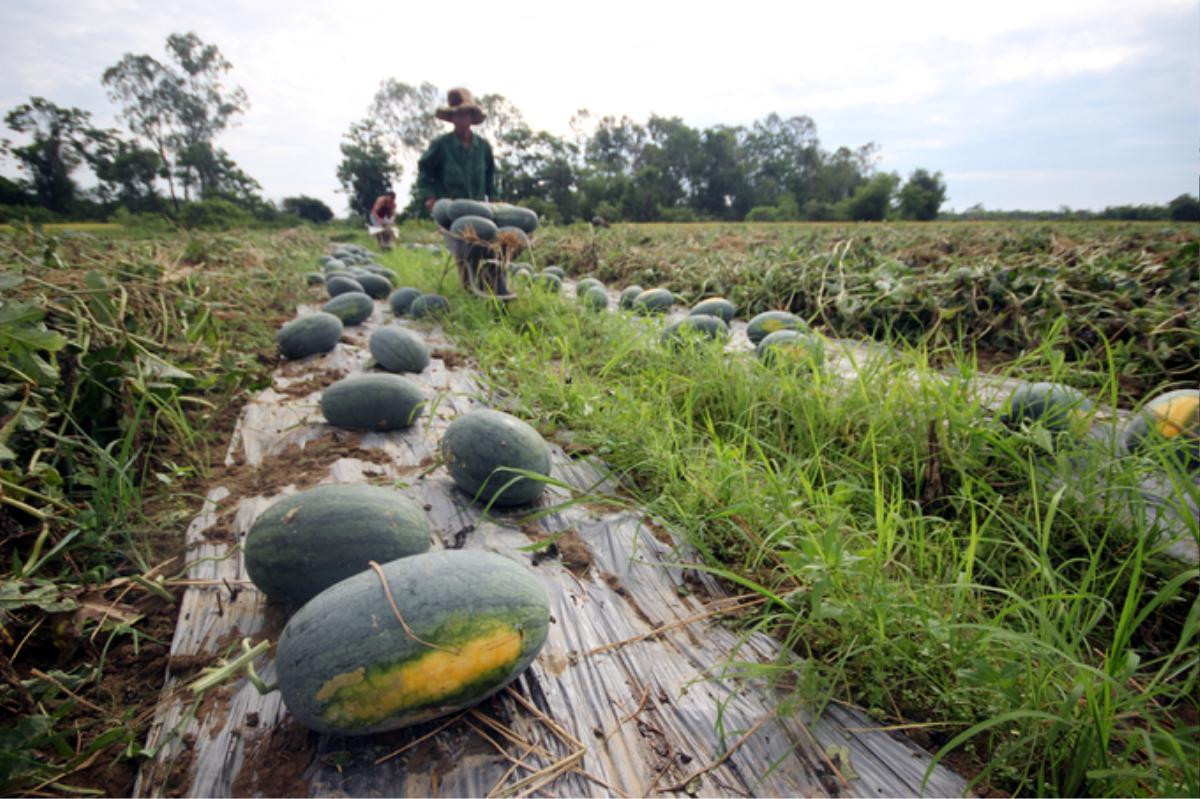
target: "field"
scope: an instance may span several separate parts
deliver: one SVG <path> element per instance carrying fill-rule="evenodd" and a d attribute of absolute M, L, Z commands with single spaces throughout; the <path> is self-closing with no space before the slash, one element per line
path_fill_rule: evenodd
<path fill-rule="evenodd" d="M 574 453 L 599 456 L 621 475 L 624 495 L 684 534 L 704 560 L 699 566 L 767 601 L 734 623 L 771 632 L 800 657 L 763 671 L 797 707 L 852 702 L 979 779 L 977 789 L 1007 794 L 1200 795 L 1200 605 L 1196 564 L 1176 561 L 1143 534 L 1136 502 L 1115 513 L 1111 497 L 1133 497 L 1142 477 L 1161 474 L 1179 502 L 1197 495 L 1196 478 L 1163 452 L 1137 458 L 1093 457 L 1103 445 L 1047 430 L 1004 426 L 970 389 L 976 371 L 1068 383 L 1103 405 L 1131 408 L 1159 390 L 1195 386 L 1199 377 L 1200 233 L 1192 226 L 1111 223 L 983 225 L 713 225 L 578 227 L 541 231 L 533 257 L 616 287 L 666 285 L 686 304 L 716 293 L 734 300 L 743 319 L 765 309 L 789 308 L 829 337 L 871 338 L 894 348 L 893 358 L 865 362 L 848 381 L 809 363 L 773 369 L 713 346 L 663 348 L 655 324 L 620 313 L 598 314 L 530 285 L 503 311 L 463 295 L 440 257 L 406 248 L 381 257 L 405 285 L 444 290 L 454 308 L 444 327 L 493 386 L 540 431 Z M 4 683 L 1 693 L 0 785 L 6 793 L 128 793 L 170 635 L 183 557 L 178 544 L 239 405 L 276 363 L 270 336 L 298 303 L 322 296 L 303 282 L 328 240 L 312 232 L 155 238 L 126 233 L 50 234 L 0 231 L 4 423 L 0 449 Z M 433 229 L 412 226 L 405 238 L 436 243 Z"/>

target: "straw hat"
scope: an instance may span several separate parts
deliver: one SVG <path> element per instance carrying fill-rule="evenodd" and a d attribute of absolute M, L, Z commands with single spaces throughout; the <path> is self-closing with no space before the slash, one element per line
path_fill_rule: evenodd
<path fill-rule="evenodd" d="M 444 121 L 453 121 L 453 116 L 456 111 L 466 109 L 472 111 L 472 124 L 481 124 L 485 118 L 484 112 L 476 103 L 470 92 L 464 88 L 455 88 L 448 91 L 447 96 L 447 105 L 436 109 L 435 117 Z"/>

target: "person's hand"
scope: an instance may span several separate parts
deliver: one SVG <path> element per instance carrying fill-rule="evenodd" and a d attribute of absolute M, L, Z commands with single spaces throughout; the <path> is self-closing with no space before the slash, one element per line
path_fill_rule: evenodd
<path fill-rule="evenodd" d="M 433 197 L 430 197 L 426 199 L 425 203 L 427 210 L 431 211 L 433 206 L 436 202 L 437 198 Z"/>

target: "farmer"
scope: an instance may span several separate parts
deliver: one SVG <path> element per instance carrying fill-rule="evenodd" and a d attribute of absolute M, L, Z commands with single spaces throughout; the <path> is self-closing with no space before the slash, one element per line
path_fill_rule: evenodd
<path fill-rule="evenodd" d="M 369 213 L 369 232 L 376 238 L 377 242 L 382 250 L 390 250 L 394 244 L 396 233 L 394 222 L 397 210 L 396 201 L 396 192 L 389 191 L 377 197 Z"/>
<path fill-rule="evenodd" d="M 447 93 L 447 105 L 437 109 L 435 116 L 454 125 L 454 130 L 435 138 L 418 162 L 417 192 L 428 210 L 440 198 L 485 200 L 496 195 L 495 166 L 491 144 L 471 131 L 472 126 L 483 122 L 485 115 L 468 90 L 456 87 Z"/>

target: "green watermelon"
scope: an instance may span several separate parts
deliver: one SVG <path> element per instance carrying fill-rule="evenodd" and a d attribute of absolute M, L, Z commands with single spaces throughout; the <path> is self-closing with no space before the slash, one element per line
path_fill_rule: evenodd
<path fill-rule="evenodd" d="M 276 341 L 281 354 L 286 358 L 294 360 L 315 354 L 328 352 L 334 348 L 343 334 L 343 324 L 337 316 L 322 311 L 300 317 L 285 324 L 276 335 Z"/>
<path fill-rule="evenodd" d="M 425 399 L 420 388 L 408 379 L 392 374 L 369 373 L 352 375 L 336 382 L 325 389 L 320 400 L 321 411 L 329 424 L 344 429 L 374 431 L 387 431 L 409 428 L 424 411 Z"/>
<path fill-rule="evenodd" d="M 278 682 L 288 713 L 313 730 L 338 735 L 363 735 L 410 726 L 469 707 L 503 688 L 528 667 L 543 646 L 549 626 L 549 598 L 539 579 L 524 567 L 498 554 L 480 550 L 441 550 L 399 559 L 381 565 L 382 576 L 372 569 L 332 585 L 294 614 L 279 638 L 275 660 Z"/>
<path fill-rule="evenodd" d="M 448 228 L 453 221 L 450 211 L 454 200 L 446 198 L 436 200 L 431 210 L 431 214 L 436 223 L 443 228 Z"/>
<path fill-rule="evenodd" d="M 562 281 L 560 277 L 552 273 L 547 272 L 543 272 L 537 276 L 536 282 L 545 290 L 552 293 L 558 293 L 561 291 Z"/>
<path fill-rule="evenodd" d="M 501 227 L 509 226 L 518 228 L 530 235 L 537 229 L 539 221 L 538 216 L 533 210 L 522 207 L 503 203 L 492 203 L 493 217 L 497 225 Z"/>
<path fill-rule="evenodd" d="M 330 297 L 335 297 L 348 292 L 364 292 L 362 284 L 356 279 L 352 277 L 342 276 L 338 275 L 327 279 L 326 286 L 327 290 Z"/>
<path fill-rule="evenodd" d="M 1070 429 L 1079 432 L 1085 429 L 1090 420 L 1093 407 L 1091 402 L 1079 391 L 1066 385 L 1049 382 L 1038 382 L 1021 385 L 1012 392 L 1000 418 L 1007 424 L 1016 425 L 1022 422 L 1036 422 L 1051 430 L 1062 431 Z"/>
<path fill-rule="evenodd" d="M 640 315 L 665 313 L 670 310 L 674 302 L 674 297 L 670 291 L 664 288 L 657 288 L 644 291 L 635 298 L 632 305 L 633 310 Z"/>
<path fill-rule="evenodd" d="M 692 315 L 706 315 L 718 317 L 728 325 L 732 321 L 736 313 L 736 306 L 728 300 L 720 297 L 714 297 L 701 301 L 688 312 Z"/>
<path fill-rule="evenodd" d="M 579 280 L 576 284 L 575 290 L 577 298 L 582 298 L 590 288 L 595 287 L 604 288 L 604 284 L 596 278 L 586 277 Z"/>
<path fill-rule="evenodd" d="M 566 275 L 565 271 L 561 266 L 555 265 L 551 265 L 544 268 L 541 272 L 555 275 L 562 280 L 566 280 Z"/>
<path fill-rule="evenodd" d="M 756 346 L 756 357 L 765 365 L 803 365 L 818 367 L 824 362 L 824 348 L 821 338 L 815 333 L 806 330 L 782 329 L 767 334 Z"/>
<path fill-rule="evenodd" d="M 320 272 L 312 272 L 305 275 L 307 286 L 321 285 L 325 285 L 325 275 Z"/>
<path fill-rule="evenodd" d="M 448 300 L 443 296 L 431 293 L 421 295 L 412 301 L 409 307 L 409 315 L 413 318 L 440 317 L 449 313 L 450 307 Z"/>
<path fill-rule="evenodd" d="M 1193 470 L 1200 466 L 1200 389 L 1180 389 L 1163 393 L 1143 404 L 1128 420 L 1122 429 L 1121 440 L 1125 451 L 1132 454 L 1161 451 L 1187 469 Z"/>
<path fill-rule="evenodd" d="M 632 310 L 635 299 L 642 293 L 643 289 L 640 285 L 631 285 L 623 290 L 620 295 L 618 304 L 619 308 L 627 310 Z"/>
<path fill-rule="evenodd" d="M 360 324 L 369 318 L 374 308 L 373 302 L 368 295 L 360 291 L 350 291 L 338 295 L 326 303 L 322 310 L 336 316 L 342 320 L 343 324 L 352 326 Z"/>
<path fill-rule="evenodd" d="M 728 340 L 730 334 L 728 327 L 723 320 L 716 316 L 704 315 L 689 315 L 672 323 L 665 328 L 660 338 L 662 343 L 674 347 L 694 343 L 705 340 L 723 342 Z"/>
<path fill-rule="evenodd" d="M 397 289 L 389 295 L 388 302 L 394 314 L 398 316 L 402 316 L 408 313 L 414 300 L 422 294 L 421 290 L 411 287 L 402 287 Z"/>
<path fill-rule="evenodd" d="M 597 311 L 606 310 L 609 302 L 609 298 L 607 293 L 603 286 L 592 286 L 587 289 L 579 300 L 584 306 L 592 310 Z"/>
<path fill-rule="evenodd" d="M 511 415 L 491 409 L 480 409 L 459 416 L 448 427 L 442 439 L 441 452 L 450 474 L 458 487 L 481 503 L 505 506 L 525 504 L 533 501 L 541 495 L 545 483 L 530 477 L 520 476 L 508 470 L 514 468 L 544 475 L 550 474 L 550 449 L 544 440 L 530 425 Z"/>
<path fill-rule="evenodd" d="M 757 345 L 770 333 L 780 330 L 791 329 L 795 330 L 804 327 L 803 322 L 795 315 L 786 311 L 773 310 L 760 313 L 751 319 L 747 327 L 747 336 L 752 343 Z"/>
<path fill-rule="evenodd" d="M 357 278 L 363 292 L 374 299 L 383 299 L 387 298 L 392 290 L 392 284 L 382 276 L 370 273 L 367 273 Z"/>
<path fill-rule="evenodd" d="M 247 573 L 254 585 L 273 600 L 301 604 L 335 583 L 365 570 L 371 560 L 382 563 L 428 551 L 433 531 L 424 513 L 414 502 L 396 491 L 364 484 L 320 485 L 276 501 L 254 521 L 246 536 L 243 549 Z"/>
<path fill-rule="evenodd" d="M 369 349 L 376 363 L 382 368 L 390 372 L 406 372 L 419 373 L 428 366 L 430 359 L 430 350 L 421 338 L 408 329 L 392 325 L 381 328 L 373 333 L 369 340 Z"/>

